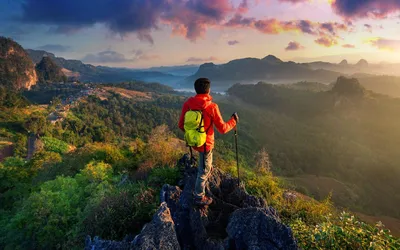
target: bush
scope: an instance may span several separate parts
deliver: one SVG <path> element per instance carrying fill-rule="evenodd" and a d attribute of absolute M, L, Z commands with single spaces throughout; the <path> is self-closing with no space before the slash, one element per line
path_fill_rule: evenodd
<path fill-rule="evenodd" d="M 180 171 L 178 167 L 162 167 L 160 168 L 156 168 L 152 169 L 149 175 L 148 180 L 149 185 L 156 187 L 160 187 L 165 184 L 173 185 L 177 185 L 178 182 L 180 178 Z"/>
<path fill-rule="evenodd" d="M 127 235 L 139 233 L 144 224 L 150 221 L 157 206 L 156 192 L 142 183 L 135 183 L 118 190 L 117 192 L 107 196 L 95 207 L 90 209 L 90 210 L 84 221 L 85 235 L 98 236 L 104 239 L 121 240 Z"/>
<path fill-rule="evenodd" d="M 374 226 L 359 221 L 353 216 L 343 211 L 339 217 L 326 216 L 326 222 L 315 225 L 310 225 L 305 223 L 301 220 L 297 220 L 291 224 L 294 234 L 301 248 L 306 249 L 400 249 L 400 240 L 391 236 L 389 230 L 385 229 L 381 223 L 378 223 Z"/>
<path fill-rule="evenodd" d="M 69 148 L 68 144 L 66 142 L 59 140 L 55 138 L 49 137 L 42 137 L 41 140 L 43 141 L 45 150 L 48 151 L 55 152 L 61 154 L 68 152 Z"/>
<path fill-rule="evenodd" d="M 113 172 L 111 165 L 107 164 L 103 162 L 97 162 L 93 161 L 88 164 L 85 167 L 81 172 L 84 177 L 91 182 L 101 182 L 107 180 L 109 180 L 112 176 L 112 170 Z"/>
<path fill-rule="evenodd" d="M 77 214 L 79 214 L 84 201 L 83 196 L 83 190 L 75 179 L 68 177 L 58 177 L 57 179 L 45 183 L 41 186 L 40 191 L 32 193 L 14 217 L 12 217 L 8 225 L 7 246 L 9 249 L 18 247 L 25 248 L 36 248 L 40 245 L 40 248 L 59 248 L 62 244 L 72 227 L 77 221 Z"/>
<path fill-rule="evenodd" d="M 182 156 L 183 150 L 182 146 L 181 141 L 175 138 L 166 125 L 162 125 L 157 127 L 152 130 L 151 135 L 145 148 L 143 157 L 144 161 L 140 165 L 136 174 L 137 179 L 145 179 L 153 167 L 171 167 L 175 166 L 178 159 Z"/>
<path fill-rule="evenodd" d="M 18 248 L 29 249 L 48 249 L 77 247 L 77 244 L 83 244 L 84 237 L 79 238 L 80 234 L 80 225 L 86 207 L 96 204 L 112 191 L 112 187 L 107 180 L 110 179 L 112 170 L 110 165 L 100 162 L 93 162 L 86 165 L 86 167 L 78 174 L 74 178 L 59 176 L 54 180 L 48 181 L 42 184 L 37 191 L 33 191 L 22 203 L 17 209 L 16 213 L 7 223 L 5 231 L 7 234 L 0 243 L 0 246 L 4 246 L 8 249 L 14 249 Z"/>

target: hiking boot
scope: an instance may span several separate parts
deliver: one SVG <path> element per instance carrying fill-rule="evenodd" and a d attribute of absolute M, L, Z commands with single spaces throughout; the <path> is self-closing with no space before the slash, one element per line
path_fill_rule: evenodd
<path fill-rule="evenodd" d="M 201 197 L 203 198 L 197 198 L 196 196 L 195 201 L 195 205 L 202 206 L 207 206 L 211 204 L 213 200 L 212 198 L 205 196 Z"/>

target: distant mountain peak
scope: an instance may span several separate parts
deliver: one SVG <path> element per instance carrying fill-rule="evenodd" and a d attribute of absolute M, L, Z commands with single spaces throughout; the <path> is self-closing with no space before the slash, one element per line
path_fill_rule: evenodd
<path fill-rule="evenodd" d="M 56 64 L 52 58 L 48 56 L 43 56 L 42 60 L 36 65 L 36 70 L 38 77 L 39 82 L 43 83 L 48 82 L 52 83 L 53 82 L 64 82 L 67 80 L 65 75 L 62 70 L 62 68 Z"/>
<path fill-rule="evenodd" d="M 275 56 L 273 55 L 269 55 L 260 60 L 265 61 L 272 63 L 282 63 L 283 61 Z"/>
<path fill-rule="evenodd" d="M 363 67 L 367 67 L 369 65 L 367 61 L 364 59 L 362 59 L 358 61 L 356 65 L 356 66 Z"/>
<path fill-rule="evenodd" d="M 348 65 L 348 61 L 345 59 L 343 60 L 338 64 L 341 65 Z"/>
<path fill-rule="evenodd" d="M 332 89 L 332 92 L 347 96 L 363 96 L 366 90 L 365 89 L 359 82 L 358 79 L 354 78 L 348 78 L 341 76 L 337 79 L 337 80 Z"/>

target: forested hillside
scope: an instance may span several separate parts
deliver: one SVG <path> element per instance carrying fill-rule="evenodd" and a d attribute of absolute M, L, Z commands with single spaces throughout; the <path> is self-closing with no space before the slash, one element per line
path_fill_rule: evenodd
<path fill-rule="evenodd" d="M 51 104 L 42 106 L 32 105 L 18 93 L 6 91 L 1 96 L 0 123 L 1 140 L 14 144 L 13 156 L 5 158 L 0 164 L 0 247 L 8 249 L 82 249 L 87 235 L 113 240 L 122 240 L 127 236 L 134 237 L 151 218 L 157 208 L 161 186 L 166 183 L 176 186 L 182 174 L 176 163 L 187 149 L 181 140 L 183 136 L 177 128 L 177 121 L 184 98 L 164 86 L 131 82 L 112 86 L 93 86 L 89 96 L 83 96 L 70 105 L 54 98 Z M 275 173 L 290 176 L 318 170 L 320 175 L 324 174 L 326 169 L 317 163 L 324 162 L 333 169 L 325 173 L 339 175 L 347 169 L 349 158 L 335 156 L 343 153 L 339 147 L 347 143 L 333 145 L 329 135 L 323 135 L 322 129 L 330 131 L 331 127 L 316 130 L 323 139 L 319 140 L 307 123 L 313 120 L 324 126 L 316 114 L 325 114 L 329 107 L 336 114 L 346 113 L 347 105 L 356 105 L 352 97 L 343 97 L 335 92 L 319 93 L 295 90 L 262 84 L 247 87 L 245 91 L 240 84 L 231 89 L 231 95 L 252 95 L 252 99 L 264 107 L 255 110 L 251 104 L 242 105 L 237 96 L 234 100 L 220 96 L 215 97 L 227 119 L 233 109 L 240 113 L 239 137 L 241 168 L 241 179 L 250 193 L 263 198 L 278 211 L 283 222 L 291 227 L 302 248 L 363 248 L 372 245 L 378 248 L 399 247 L 399 241 L 380 225 L 376 226 L 363 223 L 348 213 L 342 213 L 335 209 L 327 196 L 319 202 L 295 192 L 290 202 L 287 197 L 288 184 L 274 176 Z M 233 134 L 218 136 L 215 157 L 215 166 L 235 177 L 237 169 L 234 160 Z M 66 116 L 54 123 L 50 123 L 49 116 L 55 110 L 64 110 Z M 392 100 L 380 99 L 375 100 L 366 93 L 366 97 L 353 97 L 363 103 L 365 98 L 372 98 L 371 108 L 376 100 L 388 106 L 393 105 Z M 137 98 L 138 95 L 123 95 L 120 89 L 139 92 L 150 98 Z M 39 99 L 42 94 L 49 95 L 46 89 L 31 92 L 30 98 Z M 372 208 L 389 214 L 394 211 L 378 205 Z M 385 177 L 388 184 L 395 178 L 395 172 Z M 328 105 L 336 98 L 342 101 L 336 107 Z M 354 154 L 354 143 L 344 149 Z M 325 104 L 312 106 L 310 98 Z M 32 158 L 25 158 L 31 148 L 35 150 Z M 362 167 L 368 178 L 370 164 Z M 298 112 L 306 112 L 303 121 Z M 299 108 L 291 113 L 291 105 Z M 308 100 L 304 107 L 298 102 Z M 32 147 L 27 147 L 28 142 L 33 141 Z M 315 158 L 315 152 L 319 153 L 321 158 Z M 371 192 L 377 189 L 367 189 Z"/>
<path fill-rule="evenodd" d="M 273 171 L 278 174 L 292 177 L 309 175 L 331 177 L 343 183 L 344 193 L 332 190 L 334 201 L 339 205 L 351 208 L 355 210 L 380 215 L 389 215 L 399 218 L 400 214 L 398 208 L 400 201 L 396 191 L 400 188 L 398 181 L 400 177 L 398 146 L 400 142 L 400 120 L 397 114 L 400 109 L 400 100 L 386 97 L 367 91 L 354 79 L 339 78 L 331 91 L 319 92 L 300 91 L 262 83 L 254 85 L 235 85 L 228 91 L 231 96 L 240 99 L 222 104 L 223 110 L 232 110 L 232 102 L 242 115 L 242 122 L 241 126 L 242 134 L 252 134 L 252 140 L 241 139 L 245 148 L 256 150 L 264 146 L 270 154 L 274 166 Z M 316 185 L 308 185 L 309 190 L 303 190 L 313 194 L 317 194 Z"/>

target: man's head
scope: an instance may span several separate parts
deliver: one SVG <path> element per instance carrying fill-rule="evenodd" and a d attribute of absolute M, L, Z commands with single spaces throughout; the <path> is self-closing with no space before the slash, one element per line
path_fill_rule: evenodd
<path fill-rule="evenodd" d="M 210 91 L 210 83 L 211 83 L 209 79 L 205 78 L 200 78 L 196 80 L 194 84 L 194 87 L 197 94 L 208 94 Z"/>

